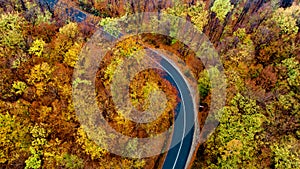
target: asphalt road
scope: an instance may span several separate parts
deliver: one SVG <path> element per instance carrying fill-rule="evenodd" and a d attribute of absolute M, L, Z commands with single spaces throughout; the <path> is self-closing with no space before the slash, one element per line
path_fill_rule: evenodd
<path fill-rule="evenodd" d="M 178 106 L 179 112 L 175 112 L 177 113 L 175 120 L 174 129 L 171 144 L 173 147 L 168 151 L 163 165 L 163 169 L 183 169 L 187 167 L 187 160 L 191 152 L 190 152 L 193 141 L 193 137 L 195 129 L 194 124 L 195 119 L 193 99 L 189 90 L 188 86 L 185 81 L 183 77 L 177 69 L 167 60 L 159 53 L 152 50 L 153 54 L 161 58 L 160 64 L 163 68 L 168 74 L 170 78 L 169 81 L 175 85 L 178 90 L 180 95 L 181 101 Z M 87 14 L 78 9 L 72 7 L 65 10 L 68 15 L 76 22 L 82 22 L 87 18 Z M 40 0 L 41 4 L 45 4 L 53 10 L 58 0 Z"/>
<path fill-rule="evenodd" d="M 82 22 L 83 21 L 87 18 L 87 14 L 82 11 L 79 9 L 78 9 L 71 7 L 67 7 L 69 8 L 65 8 L 66 15 L 67 13 L 68 15 L 69 16 L 71 20 L 78 22 Z M 40 0 L 40 2 L 41 4 L 46 6 L 47 7 L 51 10 L 53 10 L 54 9 L 56 4 L 57 4 L 59 0 Z"/>
<path fill-rule="evenodd" d="M 179 111 L 175 119 L 174 129 L 171 144 L 172 148 L 168 152 L 163 165 L 163 169 L 183 169 L 187 167 L 186 162 L 190 154 L 190 151 L 193 140 L 194 128 L 194 119 L 195 121 L 193 99 L 190 92 L 188 87 L 184 79 L 178 70 L 167 60 L 160 53 L 153 51 L 154 55 L 150 55 L 161 58 L 160 64 L 163 68 L 168 74 L 171 79 L 167 79 L 175 85 L 180 95 L 180 99 L 181 99 Z"/>

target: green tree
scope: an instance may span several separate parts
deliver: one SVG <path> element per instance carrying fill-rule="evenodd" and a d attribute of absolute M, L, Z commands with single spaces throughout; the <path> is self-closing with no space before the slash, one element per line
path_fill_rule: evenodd
<path fill-rule="evenodd" d="M 230 0 L 215 0 L 213 6 L 211 7 L 211 11 L 216 13 L 218 19 L 223 22 L 226 17 L 227 14 L 233 9 L 233 5 L 231 5 Z"/>
<path fill-rule="evenodd" d="M 45 8 L 41 9 L 39 5 L 34 1 L 32 2 L 29 1 L 25 2 L 26 11 L 25 12 L 26 14 L 24 15 L 28 17 L 27 18 L 33 25 L 37 26 L 43 23 L 50 23 L 51 21 L 52 15 L 50 11 Z"/>
<path fill-rule="evenodd" d="M 219 125 L 212 137 L 210 137 L 207 143 L 207 147 L 206 151 L 210 157 L 210 159 L 217 159 L 217 162 L 207 161 L 211 168 L 237 168 L 241 167 L 246 168 L 250 168 L 255 166 L 257 162 L 256 155 L 259 151 L 260 142 L 256 140 L 259 138 L 259 132 L 263 131 L 262 126 L 263 122 L 267 121 L 266 117 L 260 113 L 261 109 L 257 106 L 256 101 L 249 98 L 245 97 L 238 93 L 231 101 L 223 110 L 219 112 L 221 116 Z"/>
<path fill-rule="evenodd" d="M 294 58 L 289 58 L 282 61 L 282 65 L 284 65 L 287 69 L 287 74 L 288 76 L 287 80 L 288 84 L 292 87 L 297 91 L 299 91 L 300 85 L 300 68 L 299 61 Z"/>
<path fill-rule="evenodd" d="M 41 156 L 41 152 L 39 151 L 37 152 L 34 148 L 30 147 L 31 156 L 25 161 L 26 164 L 25 169 L 37 169 L 41 167 L 41 163 L 42 163 L 40 156 Z"/>
<path fill-rule="evenodd" d="M 210 80 L 209 76 L 208 71 L 204 70 L 204 71 L 200 73 L 200 76 L 198 80 L 198 88 L 200 96 L 200 100 L 203 100 L 209 93 L 211 87 Z"/>
<path fill-rule="evenodd" d="M 195 5 L 189 6 L 186 4 L 182 4 L 180 3 L 173 6 L 175 7 L 165 9 L 164 12 L 166 12 L 168 14 L 180 17 L 184 17 L 184 18 L 188 16 L 191 18 L 191 22 L 196 26 L 199 31 L 202 31 L 204 26 L 208 23 L 208 12 L 209 11 L 205 10 L 205 4 L 202 2 L 197 2 Z"/>
<path fill-rule="evenodd" d="M 120 33 L 121 29 L 118 26 L 118 19 L 114 18 L 107 17 L 102 19 L 101 20 L 99 23 L 99 25 L 103 27 L 105 31 L 109 33 L 111 36 L 118 37 Z"/>
<path fill-rule="evenodd" d="M 272 147 L 271 145 L 272 154 L 272 158 L 273 162 L 274 163 L 276 168 L 300 168 L 300 157 L 299 159 L 300 153 L 300 148 L 299 144 L 300 144 L 299 140 L 290 135 L 281 139 L 279 143 L 274 143 Z"/>
<path fill-rule="evenodd" d="M 51 12 L 50 12 L 47 10 L 45 10 L 44 13 L 41 13 L 37 15 L 36 24 L 38 24 L 38 25 L 42 23 L 51 23 L 52 16 Z"/>
<path fill-rule="evenodd" d="M 31 155 L 25 162 L 26 164 L 25 169 L 37 169 L 41 167 L 42 163 L 42 157 L 44 145 L 48 144 L 47 143 L 46 137 L 48 136 L 49 132 L 44 128 L 38 125 L 34 125 L 36 126 L 32 127 L 30 132 L 33 138 L 34 138 L 29 149 L 30 149 Z"/>

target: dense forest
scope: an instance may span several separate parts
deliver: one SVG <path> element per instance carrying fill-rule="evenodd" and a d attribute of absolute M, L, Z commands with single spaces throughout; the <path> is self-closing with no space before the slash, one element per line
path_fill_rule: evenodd
<path fill-rule="evenodd" d="M 28 169 L 47 168 L 158 168 L 162 166 L 166 153 L 148 158 L 132 158 L 115 155 L 93 141 L 79 121 L 75 111 L 76 103 L 72 99 L 72 86 L 89 85 L 90 81 L 78 78 L 72 79 L 81 50 L 99 27 L 107 25 L 129 14 L 145 12 L 155 12 L 164 13 L 184 18 L 192 23 L 196 28 L 207 36 L 220 56 L 226 77 L 226 104 L 219 112 L 219 125 L 206 141 L 200 143 L 189 168 L 300 168 L 300 0 L 215 0 L 209 1 L 181 0 L 59 0 L 57 7 L 52 8 L 38 0 L 0 0 L 0 168 L 24 168 Z M 122 39 L 106 54 L 97 71 L 96 88 L 96 98 L 105 119 L 118 132 L 131 137 L 146 138 L 165 131 L 174 124 L 175 107 L 180 100 L 177 89 L 164 78 L 165 74 L 159 70 L 151 69 L 140 72 L 130 83 L 129 90 L 132 104 L 140 111 L 152 106 L 149 97 L 159 89 L 167 96 L 155 104 L 165 106 L 164 112 L 152 123 L 138 124 L 127 119 L 116 108 L 111 97 L 116 94 L 110 91 L 112 78 L 119 64 L 130 58 L 138 59 L 143 54 L 133 55 L 146 47 L 165 50 L 173 53 L 185 63 L 196 80 L 200 101 L 199 117 L 202 127 L 210 109 L 211 101 L 211 85 L 210 81 L 215 75 L 205 69 L 204 64 L 188 46 L 177 40 L 164 35 L 154 34 L 144 34 Z M 80 9 L 89 15 L 85 21 L 79 23 L 64 13 L 61 4 Z M 138 151 L 137 143 L 128 141 L 128 151 Z M 106 134 L 98 133 L 97 139 L 108 139 Z M 219 65 L 215 65 L 214 73 L 219 74 Z M 86 108 L 86 114 L 94 110 Z M 110 144 L 119 144 L 116 140 Z M 165 141 L 170 143 L 170 136 Z"/>

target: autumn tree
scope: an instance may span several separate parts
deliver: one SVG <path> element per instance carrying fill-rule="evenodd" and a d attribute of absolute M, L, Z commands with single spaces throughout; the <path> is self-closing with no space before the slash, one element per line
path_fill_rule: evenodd
<path fill-rule="evenodd" d="M 14 13 L 10 13 L 6 14 L 1 14 L 0 19 L 0 35 L 1 33 L 0 40 L 0 57 L 5 57 L 9 58 L 15 55 L 20 55 L 23 51 L 25 49 L 25 45 L 24 30 L 26 23 L 25 19 L 17 13 L 13 14 Z"/>
<path fill-rule="evenodd" d="M 29 54 L 33 54 L 39 57 L 41 57 L 43 53 L 44 49 L 45 43 L 44 41 L 40 39 L 36 39 L 32 44 L 32 45 L 29 50 Z"/>
<path fill-rule="evenodd" d="M 26 136 L 29 132 L 29 128 L 18 121 L 17 121 L 15 116 L 11 115 L 7 112 L 3 114 L 1 112 L 0 115 L 0 120 L 1 124 L 0 127 L 0 133 L 1 137 L 0 146 L 1 150 L 0 151 L 0 164 L 2 163 L 6 163 L 10 164 L 12 163 L 23 155 L 24 156 L 26 152 L 27 145 L 26 141 Z"/>
<path fill-rule="evenodd" d="M 51 51 L 50 56 L 51 60 L 63 62 L 65 59 L 65 64 L 66 62 L 69 66 L 74 65 L 74 61 L 76 61 L 76 58 L 79 53 L 79 44 L 82 40 L 79 36 L 79 31 L 78 24 L 73 22 L 71 22 L 58 29 L 60 30 L 56 38 L 52 43 L 53 43 L 54 49 Z"/>
<path fill-rule="evenodd" d="M 254 44 L 256 45 L 257 53 L 258 54 L 256 58 L 260 61 L 264 63 L 271 61 L 279 62 L 291 56 L 296 56 L 299 49 L 299 44 L 295 43 L 296 37 L 297 32 L 298 34 L 298 26 L 296 26 L 300 16 L 299 9 L 299 5 L 295 5 L 286 9 L 280 8 L 276 9 L 274 12 L 269 15 L 265 16 L 267 19 L 263 21 L 252 37 Z"/>

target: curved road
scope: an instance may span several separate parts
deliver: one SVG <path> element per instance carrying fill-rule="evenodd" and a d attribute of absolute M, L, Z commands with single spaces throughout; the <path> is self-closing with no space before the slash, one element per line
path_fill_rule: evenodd
<path fill-rule="evenodd" d="M 154 56 L 161 57 L 160 64 L 163 68 L 168 74 L 172 78 L 167 80 L 174 84 L 179 92 L 181 100 L 178 107 L 179 111 L 175 117 L 175 122 L 174 127 L 171 144 L 173 147 L 168 151 L 162 169 L 183 169 L 188 167 L 190 158 L 194 152 L 191 149 L 194 140 L 195 128 L 194 124 L 198 117 L 195 117 L 194 106 L 194 102 L 185 79 L 175 66 L 170 63 L 163 55 L 155 51 L 151 50 Z M 85 20 L 89 14 L 82 11 L 73 7 L 69 7 L 64 10 L 71 18 L 73 20 L 77 22 L 81 22 Z M 46 5 L 49 9 L 53 10 L 58 1 L 59 0 L 40 0 L 41 4 Z M 179 139 L 181 142 L 176 143 Z"/>
<path fill-rule="evenodd" d="M 181 101 L 179 106 L 179 111 L 175 120 L 174 129 L 171 143 L 174 147 L 171 148 L 168 152 L 163 165 L 163 169 L 182 169 L 187 167 L 187 162 L 190 152 L 191 146 L 193 142 L 193 136 L 195 131 L 194 124 L 195 118 L 194 109 L 193 98 L 190 93 L 188 86 L 185 81 L 185 80 L 178 70 L 165 58 L 159 53 L 155 51 L 151 51 L 155 54 L 150 56 L 160 57 L 161 59 L 160 64 L 172 79 L 168 81 L 174 81 L 176 87 L 180 95 Z M 178 140 L 182 140 L 178 143 L 177 142 Z"/>

